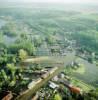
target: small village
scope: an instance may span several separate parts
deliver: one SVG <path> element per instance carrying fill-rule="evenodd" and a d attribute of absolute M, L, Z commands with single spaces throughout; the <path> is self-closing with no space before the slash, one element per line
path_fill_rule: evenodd
<path fill-rule="evenodd" d="M 92 63 L 94 63 L 89 61 L 89 56 L 91 60 L 95 59 L 95 54 L 93 53 L 92 52 L 91 56 L 89 52 L 87 56 L 87 52 L 82 53 L 81 50 L 79 53 L 79 50 L 75 50 L 75 41 L 70 41 L 70 42 L 69 46 L 65 46 L 67 47 L 63 49 L 63 48 L 61 49 L 58 44 L 55 44 L 51 46 L 50 47 L 51 52 L 49 54 L 49 51 L 46 53 L 46 56 L 41 56 L 45 54 L 41 54 L 41 55 L 38 53 L 38 57 L 26 59 L 19 64 L 24 67 L 22 67 L 22 73 L 20 70 L 19 76 L 16 76 L 20 79 L 22 79 L 22 81 L 17 81 L 17 87 L 15 87 L 13 93 L 9 91 L 7 91 L 7 95 L 3 94 L 5 95 L 2 100 L 6 100 L 6 98 L 10 100 L 11 99 L 14 97 L 15 98 L 18 100 L 22 100 L 26 98 L 29 99 L 27 98 L 34 100 L 43 100 L 45 99 L 50 100 L 51 97 L 51 100 L 56 96 L 60 96 L 58 97 L 64 99 L 69 99 L 75 97 L 80 98 L 82 98 L 83 93 L 85 92 L 85 89 L 84 90 L 86 84 L 79 81 L 77 82 L 81 84 L 76 85 L 74 81 L 77 81 L 77 79 L 75 79 L 71 76 L 68 75 L 71 74 L 69 70 L 71 70 L 71 72 L 80 68 L 81 65 L 82 64 L 77 61 L 75 61 L 75 56 L 88 60 L 88 62 Z M 90 87 L 86 90 L 87 91 L 89 91 L 95 89 L 92 87 L 87 86 Z M 11 83 L 11 86 L 14 86 L 14 83 Z M 62 70 L 66 70 L 65 72 Z M 68 59 L 69 57 L 70 59 L 70 60 Z M 28 66 L 30 67 L 25 67 Z M 82 83 L 82 88 L 81 86 Z M 44 47 L 43 49 L 45 49 Z M 56 60 L 55 58 L 56 56 Z M 68 71 L 67 69 L 68 67 Z M 78 52 L 75 52 L 76 51 Z M 49 55 L 50 54 L 50 57 Z M 41 67 L 42 66 L 44 67 Z M 72 69 L 69 69 L 70 68 Z M 27 95 L 29 96 L 26 96 Z M 72 97 L 71 96 L 72 94 Z"/>
<path fill-rule="evenodd" d="M 75 4 L 51 3 L 28 3 L 18 2 L 5 2 L 6 0 L 4 0 L 4 3 L 0 1 L 0 100 L 98 100 L 98 17 L 98 4 L 78 4 L 80 5 Z M 63 0 L 56 0 L 61 2 Z M 21 0 L 24 1 L 30 1 L 28 0 Z M 50 1 L 52 0 L 47 0 Z"/>
<path fill-rule="evenodd" d="M 49 100 L 50 98 L 53 99 L 55 95 L 60 94 L 58 95 L 62 95 L 63 100 L 64 98 L 67 99 L 67 95 L 64 97 L 63 97 L 65 93 L 66 95 L 68 91 L 70 96 L 70 92 L 71 93 L 78 95 L 81 95 L 82 93 L 82 89 L 80 89 L 80 88 L 75 86 L 70 83 L 70 79 L 67 75 L 66 77 L 63 73 L 61 73 L 57 76 L 56 76 L 49 81 L 45 86 L 38 91 L 37 92 L 33 98 L 35 100 L 39 98 L 39 100 L 45 99 Z"/>

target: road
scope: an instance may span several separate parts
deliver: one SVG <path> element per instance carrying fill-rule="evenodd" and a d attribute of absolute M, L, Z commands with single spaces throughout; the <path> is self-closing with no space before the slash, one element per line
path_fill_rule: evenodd
<path fill-rule="evenodd" d="M 36 90 L 37 92 L 39 88 L 40 89 L 45 83 L 46 85 L 46 81 L 47 82 L 56 75 L 60 73 L 63 69 L 64 68 L 62 64 L 64 64 L 64 66 L 72 62 L 75 58 L 75 52 L 71 52 L 73 53 L 69 53 L 65 56 L 61 57 L 48 57 L 47 61 L 48 60 L 50 60 L 59 63 L 57 62 L 62 63 L 61 66 L 62 67 L 55 66 L 53 67 L 58 67 L 58 69 L 53 73 L 46 78 L 41 81 L 40 83 L 36 84 L 36 86 L 29 90 L 28 90 L 21 95 L 16 98 L 16 100 L 30 100 L 30 99 L 35 92 L 36 94 Z M 34 58 L 32 59 L 27 60 L 29 59 L 25 60 L 28 61 L 30 63 L 34 63 L 35 60 L 34 60 Z M 42 59 L 40 58 L 40 60 L 44 60 Z M 38 60 L 39 62 L 39 57 Z M 38 58 L 35 58 L 36 59 Z"/>

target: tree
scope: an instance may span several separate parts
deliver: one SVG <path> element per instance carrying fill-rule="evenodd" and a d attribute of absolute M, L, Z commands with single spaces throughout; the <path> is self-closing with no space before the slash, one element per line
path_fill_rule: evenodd
<path fill-rule="evenodd" d="M 7 50 L 4 48 L 0 48 L 0 64 L 6 64 L 7 60 Z"/>
<path fill-rule="evenodd" d="M 16 65 L 15 67 L 13 63 L 11 64 L 7 64 L 6 68 L 11 72 L 12 79 L 16 78 L 15 77 L 15 74 L 17 69 Z"/>
<path fill-rule="evenodd" d="M 11 74 L 11 76 L 10 77 L 11 81 L 9 85 L 10 86 L 14 86 L 16 83 L 16 79 L 15 74 L 17 70 L 17 68 L 18 67 L 14 66 L 13 62 L 12 64 L 7 64 L 7 66 L 6 66 L 8 70 Z"/>
<path fill-rule="evenodd" d="M 26 59 L 28 54 L 27 53 L 25 50 L 21 49 L 19 51 L 19 58 L 22 60 Z"/>
<path fill-rule="evenodd" d="M 26 33 L 21 33 L 20 36 L 21 39 L 27 40 L 28 37 L 27 37 Z"/>
<path fill-rule="evenodd" d="M 8 47 L 8 51 L 12 53 L 13 54 L 19 53 L 19 50 L 22 49 L 28 52 L 28 55 L 35 55 L 35 49 L 36 49 L 33 43 L 32 43 L 28 40 L 23 41 L 25 40 L 20 40 L 22 41 L 18 41 L 18 43 L 16 42 Z"/>
<path fill-rule="evenodd" d="M 3 34 L 1 30 L 0 32 L 0 43 L 4 42 L 3 41 Z"/>
<path fill-rule="evenodd" d="M 42 43 L 43 42 L 41 38 L 36 38 L 38 37 L 34 38 L 34 43 L 35 47 L 40 47 Z"/>
<path fill-rule="evenodd" d="M 3 68 L 1 71 L 2 79 L 3 77 L 5 81 L 6 81 L 8 77 L 7 76 L 6 72 L 5 72 Z"/>
<path fill-rule="evenodd" d="M 57 42 L 56 41 L 53 37 L 54 36 L 48 35 L 45 40 L 49 45 L 51 45 Z"/>
<path fill-rule="evenodd" d="M 55 94 L 54 99 L 55 100 L 62 100 L 61 96 L 59 95 L 61 94 Z"/>

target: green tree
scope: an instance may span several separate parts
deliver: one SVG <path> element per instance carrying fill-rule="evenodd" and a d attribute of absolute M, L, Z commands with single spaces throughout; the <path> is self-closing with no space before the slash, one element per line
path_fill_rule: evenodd
<path fill-rule="evenodd" d="M 26 33 L 21 33 L 20 36 L 21 39 L 27 40 L 28 39 Z"/>
<path fill-rule="evenodd" d="M 40 38 L 34 38 L 34 43 L 35 47 L 39 47 L 42 43 L 42 39 Z"/>
<path fill-rule="evenodd" d="M 28 54 L 27 53 L 25 50 L 21 49 L 19 51 L 19 58 L 22 60 L 26 59 Z"/>
<path fill-rule="evenodd" d="M 49 45 L 51 45 L 56 42 L 55 37 L 54 39 L 52 35 L 48 35 L 45 40 Z"/>
<path fill-rule="evenodd" d="M 7 64 L 7 66 L 6 67 L 11 74 L 10 77 L 11 81 L 9 85 L 10 86 L 14 86 L 16 83 L 16 78 L 15 74 L 17 70 L 17 68 L 13 63 L 11 64 Z"/>
<path fill-rule="evenodd" d="M 27 51 L 28 55 L 35 55 L 35 51 L 36 49 L 33 43 L 32 44 L 29 40 L 25 40 L 25 42 L 23 39 L 22 41 L 18 41 L 18 43 L 16 42 L 8 47 L 8 51 L 14 54 L 18 53 L 20 49 L 23 49 Z"/>
<path fill-rule="evenodd" d="M 59 95 L 61 94 L 55 94 L 54 99 L 55 100 L 62 100 L 61 96 Z"/>
<path fill-rule="evenodd" d="M 2 69 L 1 72 L 0 76 L 1 74 L 3 79 L 4 77 L 5 82 L 6 81 L 8 77 L 7 76 L 6 71 L 5 73 L 4 69 Z"/>
<path fill-rule="evenodd" d="M 0 64 L 6 64 L 7 60 L 7 50 L 6 49 L 1 47 L 0 50 Z"/>
<path fill-rule="evenodd" d="M 13 63 L 11 64 L 7 64 L 6 68 L 11 72 L 12 79 L 15 79 L 15 75 L 17 68 Z"/>

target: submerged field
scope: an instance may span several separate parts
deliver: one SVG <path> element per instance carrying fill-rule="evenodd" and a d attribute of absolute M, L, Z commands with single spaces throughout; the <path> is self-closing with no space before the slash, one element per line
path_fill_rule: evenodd
<path fill-rule="evenodd" d="M 89 84 L 90 85 L 91 85 L 97 88 L 98 86 L 98 77 L 97 79 L 98 75 L 98 67 L 94 64 L 92 64 L 80 58 L 78 58 L 77 61 L 81 64 L 83 64 L 81 68 L 80 68 L 72 74 L 75 78 L 76 77 L 84 82 Z"/>

